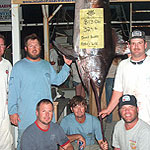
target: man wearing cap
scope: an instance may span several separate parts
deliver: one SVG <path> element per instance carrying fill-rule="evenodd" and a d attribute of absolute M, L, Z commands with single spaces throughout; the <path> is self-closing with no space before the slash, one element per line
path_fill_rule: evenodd
<path fill-rule="evenodd" d="M 112 146 L 114 147 L 114 150 L 133 150 L 131 149 L 138 150 L 150 150 L 150 144 L 149 140 L 150 136 L 150 126 L 146 123 L 140 119 L 138 117 L 138 113 L 139 109 L 137 106 L 137 101 L 135 97 L 136 96 L 125 94 L 127 95 L 123 95 L 119 100 L 119 112 L 122 119 L 123 120 L 118 121 L 114 129 Z"/>
<path fill-rule="evenodd" d="M 150 62 L 150 57 L 145 54 L 145 50 L 147 46 L 147 44 L 145 40 L 145 33 L 142 31 L 138 30 L 134 30 L 130 36 L 129 42 L 128 45 L 130 49 L 131 53 L 131 56 L 127 59 L 121 61 L 118 67 L 117 72 L 115 77 L 115 81 L 112 95 L 111 100 L 107 108 L 101 111 L 99 115 L 102 115 L 103 119 L 106 115 L 110 114 L 117 105 L 119 101 L 119 98 L 124 94 L 128 94 L 135 95 L 137 99 L 137 104 L 139 108 L 139 118 L 140 118 L 149 124 L 150 124 L 150 90 Z"/>

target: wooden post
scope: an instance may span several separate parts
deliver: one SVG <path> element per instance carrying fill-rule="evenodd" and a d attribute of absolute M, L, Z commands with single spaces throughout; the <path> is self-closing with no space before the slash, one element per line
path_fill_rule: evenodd
<path fill-rule="evenodd" d="M 55 119 L 56 123 L 58 120 L 57 107 L 59 102 L 53 102 L 54 108 Z"/>

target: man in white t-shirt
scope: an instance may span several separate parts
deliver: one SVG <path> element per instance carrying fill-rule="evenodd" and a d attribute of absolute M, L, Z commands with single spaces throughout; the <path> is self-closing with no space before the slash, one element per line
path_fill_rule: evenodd
<path fill-rule="evenodd" d="M 136 96 L 125 94 L 127 95 L 123 95 L 119 100 L 119 112 L 121 116 L 122 120 L 118 121 L 114 129 L 112 146 L 114 147 L 114 150 L 134 150 L 132 149 L 139 150 L 149 150 L 150 148 L 150 144 L 149 140 L 150 136 L 150 125 L 138 118 L 138 115 L 139 109 L 137 106 L 137 101 L 135 97 Z"/>
<path fill-rule="evenodd" d="M 12 135 L 10 129 L 10 122 L 8 112 L 7 99 L 8 87 L 8 83 L 10 74 L 12 67 L 11 63 L 7 60 L 2 57 L 4 53 L 6 47 L 5 44 L 5 40 L 4 36 L 0 34 L 0 150 L 11 150 L 12 144 Z"/>
<path fill-rule="evenodd" d="M 119 98 L 124 94 L 129 94 L 134 95 L 137 99 L 137 104 L 139 108 L 139 118 L 150 124 L 150 91 L 149 93 L 150 87 L 150 56 L 146 56 L 145 50 L 147 47 L 147 43 L 145 40 L 145 32 L 138 30 L 134 30 L 131 35 L 130 38 L 129 43 L 129 47 L 131 51 L 131 57 L 120 62 L 119 66 L 118 67 L 116 75 L 115 80 L 112 97 L 110 102 L 107 108 L 101 111 L 99 115 L 103 115 L 101 116 L 104 117 L 112 112 L 113 110 L 117 105 L 119 101 Z"/>

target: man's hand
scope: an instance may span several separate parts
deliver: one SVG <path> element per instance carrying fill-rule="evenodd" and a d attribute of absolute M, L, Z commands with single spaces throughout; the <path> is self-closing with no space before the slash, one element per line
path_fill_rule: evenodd
<path fill-rule="evenodd" d="M 103 118 L 110 114 L 109 110 L 108 109 L 104 109 L 97 115 L 100 116 Z"/>
<path fill-rule="evenodd" d="M 103 118 L 110 114 L 115 108 L 119 102 L 119 98 L 123 95 L 123 92 L 116 91 L 114 90 L 110 101 L 108 107 L 100 112 L 99 115 L 100 116 Z"/>
<path fill-rule="evenodd" d="M 66 64 L 70 66 L 72 62 L 72 60 L 68 59 L 63 55 L 64 61 Z"/>
<path fill-rule="evenodd" d="M 79 135 L 78 140 L 77 138 L 77 143 L 79 146 L 79 141 L 83 142 L 82 146 L 81 147 L 85 148 L 86 144 L 86 141 L 83 136 Z"/>
<path fill-rule="evenodd" d="M 16 113 L 12 115 L 10 115 L 10 122 L 16 126 L 18 126 L 18 120 L 20 122 L 21 121 L 18 114 Z"/>
<path fill-rule="evenodd" d="M 101 149 L 104 150 L 108 150 L 108 142 L 106 140 L 105 142 L 102 140 L 98 141 L 99 144 Z"/>
<path fill-rule="evenodd" d="M 76 140 L 77 140 L 77 144 L 79 145 L 79 141 L 82 141 L 84 143 L 82 144 L 84 145 L 80 146 L 85 148 L 86 144 L 86 139 L 85 141 L 84 137 L 81 136 L 83 135 L 77 134 L 73 134 L 71 135 L 67 135 L 67 136 L 71 143 L 72 142 Z"/>

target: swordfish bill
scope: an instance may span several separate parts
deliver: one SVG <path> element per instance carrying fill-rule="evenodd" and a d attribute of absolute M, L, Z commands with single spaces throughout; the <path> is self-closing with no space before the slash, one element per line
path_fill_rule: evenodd
<path fill-rule="evenodd" d="M 97 107 L 97 111 L 100 112 L 101 110 L 101 95 L 102 93 L 105 80 L 107 74 L 113 59 L 115 55 L 115 42 L 112 33 L 110 10 L 109 5 L 109 1 L 107 0 L 76 0 L 75 9 L 74 33 L 74 51 L 78 54 L 78 58 L 76 61 L 79 71 L 80 74 L 84 84 L 88 89 L 91 82 L 91 86 L 94 92 Z M 91 45 L 93 41 L 91 41 L 94 40 L 88 36 L 93 36 L 89 34 L 88 35 L 88 31 L 92 30 L 93 35 L 96 31 L 99 35 L 99 32 L 96 27 L 92 23 L 96 21 L 99 22 L 95 19 L 92 19 L 88 18 L 84 19 L 83 23 L 79 21 L 81 21 L 81 10 L 83 9 L 87 9 L 87 13 L 89 13 L 89 16 L 92 16 L 93 12 L 100 8 L 102 8 L 103 12 L 103 14 L 99 15 L 104 18 L 103 26 L 103 30 L 104 40 L 100 41 L 105 43 L 104 44 L 100 43 L 99 44 L 98 46 L 93 44 L 93 48 Z M 83 45 L 88 45 L 87 48 L 83 48 L 79 47 L 82 46 L 81 42 L 82 38 L 86 38 L 91 40 L 90 44 L 87 41 L 83 42 Z M 103 138 L 104 140 L 104 136 L 102 123 L 102 119 L 103 118 L 99 117 L 101 123 Z M 81 36 L 83 34 L 81 30 L 81 23 L 83 26 L 83 31 L 85 31 L 85 35 Z M 86 23 L 92 25 L 90 26 L 86 26 Z M 99 93 L 97 93 L 97 89 L 95 88 L 99 88 Z M 104 46 L 99 46 L 99 45 L 103 45 Z M 99 24 L 95 25 L 98 26 Z M 95 36 L 97 36 L 96 33 Z M 86 16 L 86 11 L 85 14 Z M 87 32 L 87 36 L 86 35 Z"/>

